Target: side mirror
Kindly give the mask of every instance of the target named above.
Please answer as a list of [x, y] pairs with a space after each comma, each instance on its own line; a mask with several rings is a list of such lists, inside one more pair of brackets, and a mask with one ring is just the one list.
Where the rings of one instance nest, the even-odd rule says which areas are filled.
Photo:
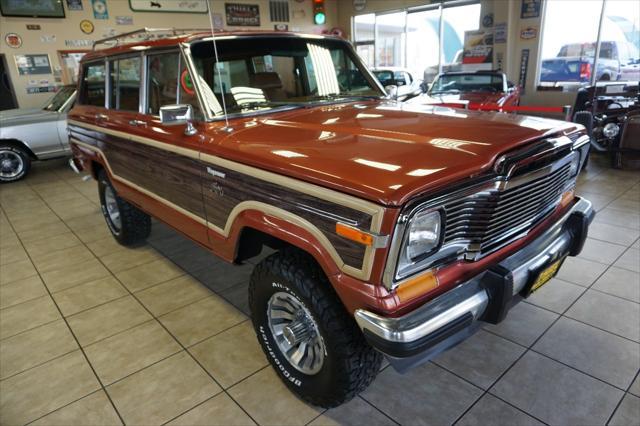
[[397, 99], [398, 93], [398, 87], [395, 85], [388, 85], [384, 87], [386, 88], [385, 89], [389, 98], [395, 100]]
[[196, 134], [198, 132], [192, 124], [193, 116], [193, 109], [191, 105], [187, 104], [176, 104], [174, 105], [168, 105], [160, 107], [160, 115], [161, 123], [165, 125], [170, 126], [186, 124], [185, 135], [191, 136]]

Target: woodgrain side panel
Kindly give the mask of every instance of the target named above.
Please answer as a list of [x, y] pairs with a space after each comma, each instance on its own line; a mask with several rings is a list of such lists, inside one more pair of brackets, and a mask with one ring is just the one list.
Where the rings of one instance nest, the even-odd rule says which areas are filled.
[[195, 155], [188, 156], [118, 136], [76, 126], [70, 126], [73, 138], [96, 147], [102, 152], [114, 174], [146, 190], [208, 222], [210, 227], [223, 234], [228, 225], [231, 213], [240, 203], [251, 201], [271, 205], [300, 217], [313, 224], [328, 240], [345, 264], [359, 270], [364, 269], [367, 247], [338, 235], [334, 232], [337, 221], [363, 229], [371, 229], [373, 218], [371, 214], [357, 210], [242, 173], [197, 159]]
[[83, 133], [74, 133], [74, 137], [89, 144], [93, 140], [106, 157], [113, 172], [118, 176], [134, 183], [175, 204], [201, 218], [206, 218], [202, 201], [201, 174], [203, 169], [201, 164], [196, 160], [164, 150], [144, 145], [107, 134]]
[[218, 176], [205, 172], [204, 191], [205, 205], [208, 221], [219, 228], [224, 228], [230, 213], [240, 203], [246, 201], [256, 201], [275, 206], [301, 217], [314, 224], [329, 240], [345, 263], [350, 266], [357, 268], [362, 268], [366, 249], [365, 246], [337, 235], [335, 231], [336, 222], [341, 222], [364, 229], [370, 229], [372, 219], [370, 215], [305, 194], [221, 167], [205, 165]]

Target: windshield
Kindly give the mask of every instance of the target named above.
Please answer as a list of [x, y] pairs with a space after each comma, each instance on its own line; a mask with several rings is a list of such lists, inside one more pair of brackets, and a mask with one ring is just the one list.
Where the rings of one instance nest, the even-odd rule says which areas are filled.
[[75, 92], [76, 88], [73, 86], [63, 86], [54, 96], [47, 101], [43, 107], [44, 110], [51, 111], [59, 111], [65, 103]]
[[373, 71], [373, 73], [383, 86], [392, 85], [390, 84], [395, 84], [394, 78], [394, 74], [392, 71], [384, 70], [376, 70], [378, 71]]
[[446, 93], [471, 92], [477, 91], [478, 92], [498, 92], [504, 90], [503, 83], [503, 79], [501, 75], [493, 74], [451, 74], [449, 75], [441, 75], [435, 80], [430, 90], [431, 94]]
[[365, 75], [361, 64], [354, 56], [346, 43], [338, 40], [291, 37], [264, 37], [246, 38], [217, 40], [219, 63], [215, 64], [215, 58], [212, 41], [202, 41], [190, 46], [197, 73], [197, 82], [207, 105], [213, 115], [221, 115], [223, 100], [229, 114], [282, 107], [301, 106], [321, 102], [336, 102], [373, 97], [378, 98], [384, 95], [370, 77]]

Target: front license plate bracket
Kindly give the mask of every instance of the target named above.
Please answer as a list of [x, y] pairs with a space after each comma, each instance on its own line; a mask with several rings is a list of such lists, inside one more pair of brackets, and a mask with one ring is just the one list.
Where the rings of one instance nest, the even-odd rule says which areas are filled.
[[566, 258], [566, 256], [562, 256], [561, 258], [549, 263], [542, 267], [536, 272], [531, 273], [531, 277], [536, 277], [530, 281], [532, 282], [525, 288], [524, 297], [528, 297], [534, 292], [538, 290], [555, 277], [558, 271]]

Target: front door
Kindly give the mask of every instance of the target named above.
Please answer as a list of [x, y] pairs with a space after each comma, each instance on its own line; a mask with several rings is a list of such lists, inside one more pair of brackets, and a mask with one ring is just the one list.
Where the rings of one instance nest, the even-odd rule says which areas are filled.
[[6, 59], [4, 54], [0, 54], [0, 110], [5, 110], [17, 108], [17, 104], [14, 90], [11, 81], [8, 68], [7, 66]]
[[128, 126], [128, 131], [136, 140], [128, 153], [139, 162], [139, 171], [132, 171], [141, 186], [153, 192], [159, 202], [164, 205], [164, 216], [158, 216], [169, 224], [179, 229], [196, 241], [208, 246], [207, 227], [202, 195], [202, 167], [199, 160], [202, 139], [197, 135], [185, 135], [185, 125], [171, 126], [163, 124], [160, 119], [160, 107], [168, 105], [173, 105], [179, 102], [191, 104], [197, 115], [200, 108], [196, 98], [182, 92], [179, 82], [181, 66], [181, 55], [176, 51], [156, 54], [149, 53], [143, 62], [142, 92], [147, 94], [140, 102], [141, 113], [130, 114], [122, 118], [122, 125]]

